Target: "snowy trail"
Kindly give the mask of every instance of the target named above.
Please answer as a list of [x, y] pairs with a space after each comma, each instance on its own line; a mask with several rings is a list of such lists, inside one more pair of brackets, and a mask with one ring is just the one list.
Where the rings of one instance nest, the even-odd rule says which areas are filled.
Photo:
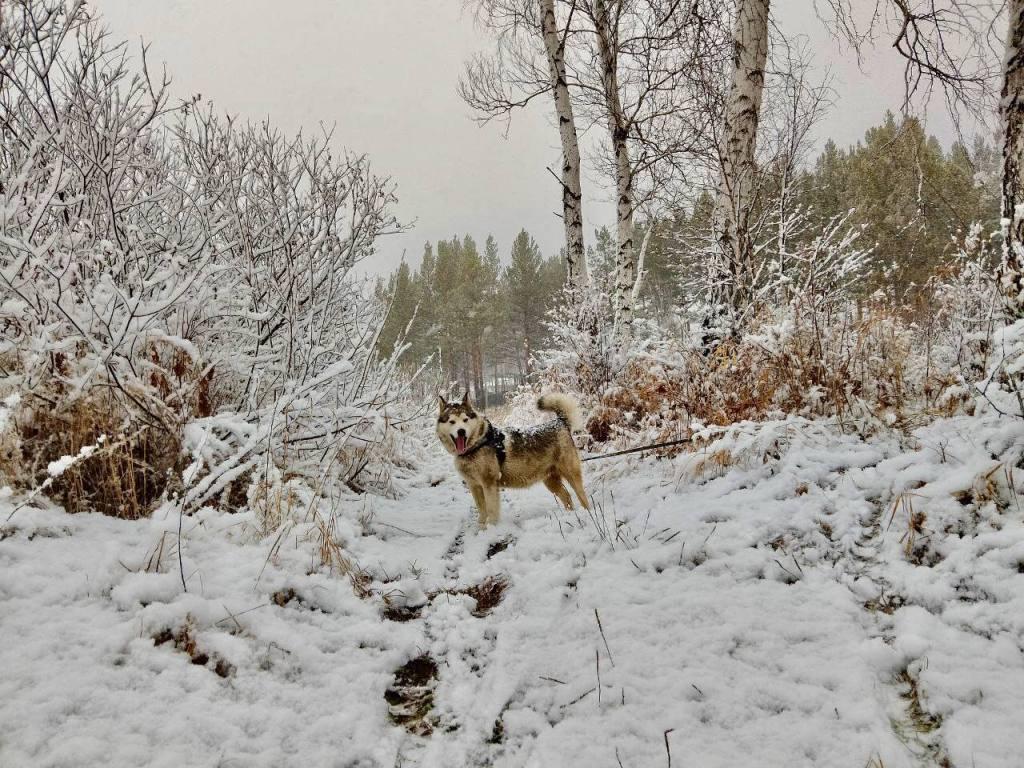
[[[599, 506], [593, 517], [563, 512], [543, 489], [503, 494], [504, 522], [477, 534], [470, 499], [440, 456], [407, 481], [407, 494], [398, 500], [354, 496], [339, 506], [338, 535], [373, 580], [374, 596], [361, 600], [346, 580], [317, 565], [311, 543], [294, 532], [269, 560], [270, 542], [243, 534], [248, 515], [206, 511], [185, 523], [183, 558], [190, 591], [182, 592], [172, 541], [176, 517], [131, 523], [49, 509], [23, 510], [0, 529], [0, 723], [0, 766], [168, 765], [343, 766], [649, 766], [672, 765], [733, 766], [1015, 766], [1023, 744], [1015, 723], [1024, 671], [1021, 650], [1024, 525], [1012, 502], [977, 497], [974, 529], [941, 534], [943, 513], [964, 515], [956, 493], [991, 469], [994, 439], [1006, 450], [1023, 438], [1010, 432], [964, 447], [954, 468], [892, 443], [872, 445], [808, 424], [779, 423], [718, 441], [705, 451], [671, 461], [633, 460], [591, 467], [588, 485]], [[907, 487], [930, 514], [914, 546], [931, 548], [918, 556], [888, 518]], [[144, 571], [159, 550], [161, 572]]]
[[[684, 496], [671, 492], [672, 479], [648, 466], [638, 479], [613, 478], [619, 500], [628, 489], [633, 523], [648, 528], [623, 535], [616, 552], [596, 538], [592, 526], [564, 513], [559, 524], [555, 502], [543, 493], [506, 495], [507, 525], [482, 537], [486, 541], [513, 534], [516, 542], [489, 561], [482, 557], [483, 543], [473, 538], [462, 556], [460, 579], [471, 582], [500, 567], [512, 582], [505, 600], [481, 626], [461, 619], [447, 604], [428, 616], [432, 653], [442, 660], [434, 706], [458, 729], [438, 734], [408, 757], [425, 765], [593, 765], [621, 759], [625, 765], [663, 764], [670, 749], [678, 759], [700, 754], [702, 765], [739, 765], [756, 753], [765, 764], [847, 765], [851, 754], [862, 754], [861, 766], [880, 751], [894, 753], [886, 764], [895, 764], [904, 749], [891, 733], [884, 695], [868, 653], [871, 640], [859, 601], [832, 574], [814, 574], [791, 582], [786, 568], [735, 541], [712, 543], [719, 529], [736, 523], [704, 489]], [[502, 724], [499, 744], [493, 725], [499, 718]]]

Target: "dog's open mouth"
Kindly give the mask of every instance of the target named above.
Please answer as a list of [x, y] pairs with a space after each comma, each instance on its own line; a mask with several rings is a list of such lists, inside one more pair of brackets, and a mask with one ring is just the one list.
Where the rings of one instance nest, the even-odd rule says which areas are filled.
[[457, 435], [452, 438], [454, 442], [457, 453], [461, 455], [465, 452], [467, 443], [467, 439], [465, 435]]

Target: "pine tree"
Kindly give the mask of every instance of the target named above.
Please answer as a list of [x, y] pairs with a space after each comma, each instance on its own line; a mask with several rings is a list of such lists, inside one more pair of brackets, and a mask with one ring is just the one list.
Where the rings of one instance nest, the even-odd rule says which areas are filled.
[[542, 257], [536, 244], [524, 228], [515, 238], [511, 252], [510, 262], [504, 273], [504, 281], [509, 313], [510, 331], [518, 343], [516, 358], [521, 375], [529, 373], [531, 352], [537, 348], [543, 337], [543, 322], [547, 307], [546, 300], [548, 292], [543, 282]]
[[492, 235], [487, 235], [483, 258], [483, 282], [481, 288], [481, 309], [484, 314], [485, 321], [482, 328], [480, 343], [482, 351], [481, 365], [485, 400], [487, 389], [486, 382], [488, 365], [497, 390], [497, 371], [500, 363], [507, 356], [500, 342], [507, 322], [507, 308], [504, 295], [500, 287], [501, 268], [498, 243]]
[[[651, 315], [662, 325], [666, 323], [671, 312], [682, 300], [680, 277], [681, 263], [676, 234], [686, 223], [685, 212], [680, 211], [676, 216], [668, 220], [654, 222], [654, 229], [647, 248], [641, 285], [639, 313]], [[647, 221], [635, 237], [636, 241], [642, 243], [645, 236], [646, 228], [652, 225]]]
[[800, 181], [800, 203], [821, 221], [854, 209], [850, 224], [863, 228], [862, 243], [874, 245], [874, 279], [864, 287], [865, 293], [886, 286], [902, 297], [915, 286], [922, 286], [934, 271], [957, 247], [956, 241], [975, 221], [991, 229], [999, 221], [996, 197], [977, 172], [979, 159], [991, 172], [995, 151], [983, 141], [975, 142], [976, 161], [961, 144], [954, 144], [947, 154], [936, 139], [927, 135], [918, 119], [910, 117], [899, 120], [889, 112], [882, 124], [866, 131], [864, 141], [844, 152], [828, 141], [813, 170]]
[[466, 390], [471, 391], [479, 403], [484, 390], [483, 375], [483, 336], [489, 320], [486, 302], [486, 294], [489, 286], [488, 271], [472, 236], [466, 235], [463, 240], [460, 255], [459, 274], [460, 278], [456, 301], [459, 307], [460, 324], [452, 329], [454, 337], [459, 339], [460, 353], [463, 359], [463, 379]]
[[384, 355], [390, 355], [394, 349], [396, 342], [401, 338], [415, 313], [417, 301], [417, 293], [408, 264], [404, 260], [388, 281], [387, 288], [383, 290], [384, 300], [390, 304], [390, 310], [382, 327], [378, 340], [378, 351]]
[[414, 276], [414, 288], [418, 309], [415, 322], [409, 339], [410, 349], [403, 359], [417, 366], [437, 352], [437, 334], [438, 330], [436, 308], [433, 298], [433, 286], [436, 270], [436, 259], [432, 244], [428, 242], [424, 246], [424, 251], [419, 269]]
[[442, 370], [463, 388], [468, 388], [467, 361], [464, 346], [464, 328], [466, 307], [460, 303], [464, 293], [459, 289], [464, 278], [463, 273], [462, 243], [457, 236], [449, 240], [438, 241], [436, 245], [437, 255], [431, 290], [431, 300], [435, 308], [435, 318], [437, 330], [437, 342], [440, 352], [440, 362]]
[[596, 287], [600, 292], [610, 294], [614, 289], [615, 260], [617, 253], [617, 247], [615, 237], [607, 226], [603, 226], [594, 232], [594, 243], [589, 252], [588, 260], [591, 267], [592, 279]]
[[830, 218], [848, 208], [848, 162], [846, 154], [831, 139], [826, 142], [823, 151], [816, 161], [814, 170], [811, 175], [812, 182], [798, 185], [798, 192], [804, 192], [803, 204], [824, 219]]

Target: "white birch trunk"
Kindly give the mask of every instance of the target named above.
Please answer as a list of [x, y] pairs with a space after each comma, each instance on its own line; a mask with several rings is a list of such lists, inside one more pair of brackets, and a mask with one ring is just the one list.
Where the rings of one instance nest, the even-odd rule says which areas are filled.
[[631, 298], [633, 306], [635, 307], [639, 299], [640, 294], [645, 273], [645, 260], [650, 241], [656, 223], [652, 220], [648, 227], [640, 246], [639, 254], [636, 260], [636, 279], [632, 289]]
[[563, 162], [561, 175], [563, 214], [566, 241], [567, 279], [570, 288], [576, 292], [587, 285], [588, 278], [583, 229], [581, 178], [581, 163], [574, 114], [566, 77], [563, 40], [558, 30], [554, 4], [554, 0], [538, 0], [542, 35], [545, 47], [552, 87], [552, 92], [561, 141]]
[[616, 337], [613, 342], [619, 350], [632, 339], [634, 311], [632, 292], [636, 279], [636, 269], [633, 242], [634, 225], [633, 176], [627, 141], [629, 132], [628, 122], [622, 107], [618, 79], [617, 33], [606, 0], [594, 0], [594, 19], [601, 70], [601, 78], [611, 143], [615, 160], [617, 237], [617, 251], [615, 267], [615, 287], [614, 300]]
[[768, 46], [769, 0], [739, 0], [734, 31], [734, 70], [727, 100], [721, 148], [721, 174], [713, 219], [716, 262], [713, 266], [710, 316], [707, 321], [709, 336], [718, 338], [736, 333], [751, 297], [750, 280], [754, 270], [752, 247], [749, 234], [750, 208], [756, 173], [755, 152]]
[[1007, 33], [1000, 107], [1000, 114], [1004, 131], [1002, 157], [1002, 184], [1001, 195], [1003, 232], [1004, 236], [1001, 284], [1010, 316], [1015, 319], [1024, 316], [1024, 0], [1009, 0], [1007, 7], [1009, 24]]

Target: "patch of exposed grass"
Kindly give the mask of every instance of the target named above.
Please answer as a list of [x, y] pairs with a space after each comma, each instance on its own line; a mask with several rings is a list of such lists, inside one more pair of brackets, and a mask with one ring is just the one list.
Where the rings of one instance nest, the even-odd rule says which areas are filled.
[[904, 606], [906, 602], [904, 597], [896, 593], [882, 594], [879, 598], [869, 600], [864, 603], [864, 608], [869, 611], [883, 613], [887, 615], [891, 615], [898, 609]]
[[[176, 630], [164, 629], [153, 636], [154, 644], [158, 646], [170, 643], [178, 650], [188, 655], [193, 665], [211, 668], [219, 677], [226, 678], [234, 673], [234, 666], [223, 659], [206, 653], [200, 649], [195, 638], [195, 623], [190, 615], [186, 620], [185, 624]], [[209, 667], [212, 660], [213, 666]]]
[[515, 539], [511, 537], [505, 537], [507, 538], [500, 539], [490, 544], [486, 552], [486, 558], [490, 559], [496, 555], [508, 549], [508, 547], [514, 543]]
[[487, 576], [481, 583], [471, 586], [446, 589], [431, 593], [429, 597], [432, 601], [438, 594], [459, 595], [468, 595], [475, 600], [476, 606], [471, 612], [473, 616], [480, 618], [487, 616], [500, 604], [509, 585], [508, 579], [503, 575]]
[[920, 757], [925, 757], [939, 768], [954, 768], [951, 759], [936, 734], [944, 719], [939, 715], [927, 711], [923, 705], [922, 694], [918, 681], [907, 667], [896, 675], [894, 682], [903, 689], [899, 694], [904, 703], [906, 714], [905, 718], [892, 721], [892, 727], [897, 736]]
[[389, 718], [397, 725], [401, 726], [411, 733], [421, 736], [429, 736], [438, 724], [432, 714], [438, 670], [437, 664], [429, 655], [423, 654], [410, 660], [396, 670], [392, 684], [385, 692], [385, 699], [389, 706]]

